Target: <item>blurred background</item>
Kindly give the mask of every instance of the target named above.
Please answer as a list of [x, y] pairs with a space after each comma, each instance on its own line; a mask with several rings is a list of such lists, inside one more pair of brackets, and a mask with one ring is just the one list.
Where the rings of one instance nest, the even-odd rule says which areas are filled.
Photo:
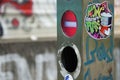
[[[57, 31], [57, 26], [56, 28], [57, 23], [56, 16], [56, 0], [0, 0], [0, 37], [1, 35], [0, 44], [0, 80], [57, 80], [57, 68], [56, 51]], [[116, 64], [116, 80], [120, 80], [120, 30], [120, 0], [115, 0], [115, 24], [114, 31], [115, 47], [114, 52]]]

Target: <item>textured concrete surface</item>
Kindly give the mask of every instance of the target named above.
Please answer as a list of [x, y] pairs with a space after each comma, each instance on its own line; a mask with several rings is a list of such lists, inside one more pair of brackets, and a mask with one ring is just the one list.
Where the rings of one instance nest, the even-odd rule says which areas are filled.
[[36, 42], [34, 43], [14, 43], [4, 44], [0, 44], [0, 80], [56, 80], [57, 75], [56, 54], [55, 56], [56, 48], [56, 42]]

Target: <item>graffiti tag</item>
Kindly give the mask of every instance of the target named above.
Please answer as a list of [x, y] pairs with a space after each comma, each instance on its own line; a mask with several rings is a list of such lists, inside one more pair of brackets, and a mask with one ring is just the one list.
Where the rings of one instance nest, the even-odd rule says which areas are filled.
[[[110, 37], [110, 44], [109, 42], [110, 45], [107, 49], [102, 41], [99, 47], [98, 42], [98, 41], [94, 39], [93, 39], [88, 36], [86, 40], [86, 62], [84, 63], [85, 65], [86, 66], [95, 62], [96, 58], [95, 57], [97, 57], [97, 58], [99, 61], [103, 61], [103, 60], [107, 62], [108, 63], [113, 61], [113, 46], [114, 46], [112, 37]], [[89, 46], [90, 40], [92, 40], [95, 44], [95, 48], [94, 49], [90, 51], [89, 48], [90, 44]], [[96, 54], [97, 56], [95, 56]]]

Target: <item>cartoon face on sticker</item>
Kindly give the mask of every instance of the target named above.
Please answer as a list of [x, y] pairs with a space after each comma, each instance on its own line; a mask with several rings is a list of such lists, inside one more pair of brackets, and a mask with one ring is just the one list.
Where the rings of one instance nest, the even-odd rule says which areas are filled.
[[108, 7], [108, 2], [105, 2], [101, 3], [97, 3], [88, 5], [86, 12], [85, 21], [84, 19], [85, 23], [85, 26], [88, 33], [91, 37], [98, 40], [103, 39], [105, 39], [109, 37], [111, 33], [113, 25], [112, 24], [112, 14]]

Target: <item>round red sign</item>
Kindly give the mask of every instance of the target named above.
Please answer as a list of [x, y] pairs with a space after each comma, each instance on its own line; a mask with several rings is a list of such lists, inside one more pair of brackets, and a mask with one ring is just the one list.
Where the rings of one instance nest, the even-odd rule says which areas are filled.
[[69, 37], [73, 37], [75, 34], [77, 30], [77, 20], [75, 15], [72, 11], [68, 10], [69, 11], [66, 11], [63, 15], [61, 23], [63, 32]]

